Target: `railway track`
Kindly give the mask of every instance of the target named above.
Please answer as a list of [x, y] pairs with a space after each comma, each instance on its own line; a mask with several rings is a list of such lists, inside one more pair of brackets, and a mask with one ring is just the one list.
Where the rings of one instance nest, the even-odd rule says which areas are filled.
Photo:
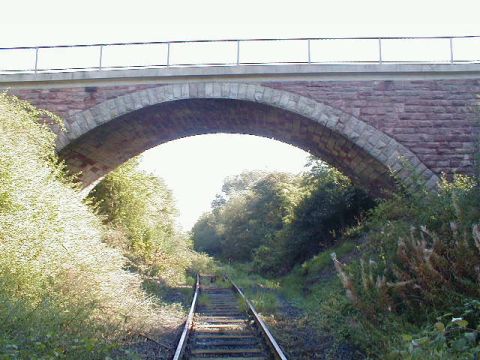
[[213, 359], [217, 360], [236, 359], [254, 360], [275, 359], [287, 360], [287, 359], [264, 323], [249, 301], [245, 297], [242, 291], [231, 281], [227, 279], [219, 279], [215, 276], [203, 275], [197, 276], [196, 289], [189, 314], [174, 356], [172, 360], [188, 359], [192, 360]]

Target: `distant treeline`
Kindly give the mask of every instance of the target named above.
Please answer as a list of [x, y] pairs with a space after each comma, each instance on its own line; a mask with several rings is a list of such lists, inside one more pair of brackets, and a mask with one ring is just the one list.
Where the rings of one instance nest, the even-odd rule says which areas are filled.
[[374, 205], [373, 200], [362, 190], [354, 186], [348, 178], [319, 160], [311, 157], [304, 173], [296, 176], [287, 173], [254, 171], [227, 178], [224, 183], [221, 192], [212, 203], [212, 211], [203, 215], [193, 227], [192, 234], [195, 250], [203, 251], [220, 258], [224, 261], [253, 262], [254, 269], [262, 274], [273, 275], [285, 274], [297, 264], [301, 263], [334, 243], [343, 229], [357, 222], [362, 213]]

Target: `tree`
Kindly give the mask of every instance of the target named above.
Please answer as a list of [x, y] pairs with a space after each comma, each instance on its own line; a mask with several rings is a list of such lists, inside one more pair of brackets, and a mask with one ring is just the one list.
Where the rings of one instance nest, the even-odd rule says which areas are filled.
[[222, 248], [219, 235], [217, 231], [216, 225], [216, 219], [213, 213], [209, 212], [202, 215], [197, 221], [194, 225], [191, 231], [194, 236], [194, 250], [201, 252], [206, 252], [214, 256], [220, 256], [221, 254]]
[[353, 223], [361, 212], [374, 204], [365, 192], [354, 187], [349, 179], [336, 170], [317, 159], [312, 157], [307, 165], [307, 170], [301, 177], [277, 172], [246, 172], [226, 179], [221, 192], [212, 205], [213, 211], [202, 218], [192, 231], [193, 240], [195, 244], [211, 254], [225, 259], [237, 261], [253, 261], [254, 270], [267, 275], [275, 275], [287, 272], [295, 265], [304, 261], [326, 247], [333, 245], [342, 229]]
[[90, 199], [95, 203], [99, 213], [104, 216], [104, 222], [110, 226], [125, 232], [124, 244], [121, 244], [126, 255], [138, 264], [152, 264], [167, 253], [172, 254], [180, 247], [185, 247], [185, 239], [180, 239], [175, 228], [175, 218], [177, 213], [171, 191], [167, 188], [163, 180], [157, 177], [138, 170], [139, 158], [134, 158], [107, 175], [91, 192]]
[[[240, 261], [251, 261], [256, 248], [271, 242], [276, 232], [282, 229], [287, 220], [291, 215], [295, 202], [292, 200], [298, 198], [296, 177], [283, 173], [270, 173], [256, 171], [252, 172], [246, 172], [234, 177], [227, 178], [222, 188], [222, 194], [217, 195], [215, 206], [211, 214], [199, 220], [198, 226], [194, 226], [192, 233], [194, 241], [199, 247], [206, 243], [212, 244], [214, 238], [221, 250], [216, 247], [215, 254], [219, 255], [225, 259]], [[207, 219], [213, 240], [208, 241], [204, 238]]]

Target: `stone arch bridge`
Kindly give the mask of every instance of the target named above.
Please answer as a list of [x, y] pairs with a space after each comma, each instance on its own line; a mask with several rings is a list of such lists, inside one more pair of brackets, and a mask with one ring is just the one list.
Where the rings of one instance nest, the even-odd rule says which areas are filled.
[[59, 115], [65, 120], [66, 132], [58, 134], [57, 149], [72, 171], [82, 171], [81, 180], [87, 190], [124, 161], [154, 146], [183, 137], [216, 132], [250, 134], [277, 139], [308, 151], [338, 168], [357, 182], [373, 191], [393, 186], [390, 171], [395, 171], [400, 178], [408, 182], [413, 171], [420, 173], [432, 188], [441, 173], [473, 173], [475, 152], [479, 131], [476, 108], [480, 86], [480, 64], [446, 64], [442, 65], [402, 64], [336, 65], [304, 64], [300, 65], [270, 65], [189, 67], [59, 73], [17, 74], [0, 74], [0, 87], [19, 97]]

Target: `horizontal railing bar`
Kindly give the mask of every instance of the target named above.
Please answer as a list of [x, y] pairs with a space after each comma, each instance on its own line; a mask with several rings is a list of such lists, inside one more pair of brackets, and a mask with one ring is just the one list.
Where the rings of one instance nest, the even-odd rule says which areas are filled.
[[34, 46], [0, 47], [0, 51], [11, 50], [26, 50], [43, 49], [66, 48], [73, 48], [96, 47], [105, 46], [103, 47], [114, 46], [143, 45], [182, 44], [187, 43], [209, 43], [232, 42], [279, 41], [288, 41], [341, 40], [378, 40], [379, 38], [383, 40], [403, 40], [428, 39], [432, 40], [437, 39], [443, 39], [480, 38], [480, 35], [449, 36], [445, 35], [446, 36], [379, 36], [357, 37], [302, 37], [280, 38], [251, 38], [229, 39], [208, 39], [186, 40], [155, 41], [147, 42], [121, 42], [103, 43], [81, 44], [42, 45]]

